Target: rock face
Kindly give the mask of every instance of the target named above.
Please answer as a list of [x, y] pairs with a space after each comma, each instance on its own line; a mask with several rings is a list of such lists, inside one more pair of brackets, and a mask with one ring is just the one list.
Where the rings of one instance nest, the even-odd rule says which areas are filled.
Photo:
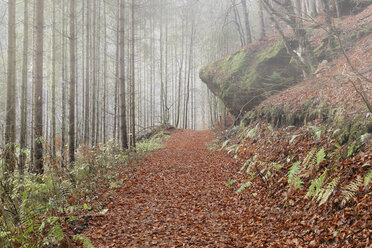
[[242, 117], [244, 113], [252, 109], [269, 96], [287, 88], [295, 84], [301, 76], [301, 69], [300, 71], [287, 53], [286, 49], [282, 41], [268, 41], [266, 42], [254, 43], [223, 59], [209, 65], [201, 69], [199, 76], [212, 92], [221, 99], [232, 114], [238, 118]]

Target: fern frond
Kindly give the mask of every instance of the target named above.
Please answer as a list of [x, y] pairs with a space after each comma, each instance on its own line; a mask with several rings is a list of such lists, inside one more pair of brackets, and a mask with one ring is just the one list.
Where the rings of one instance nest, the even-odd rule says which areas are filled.
[[310, 166], [314, 161], [314, 156], [316, 152], [317, 149], [315, 148], [313, 148], [308, 154], [303, 162], [303, 167], [306, 168], [310, 167]]
[[319, 205], [321, 205], [327, 202], [329, 198], [334, 191], [340, 180], [340, 177], [336, 177], [338, 178], [334, 178], [327, 186], [324, 190], [321, 195], [321, 197], [318, 197]]
[[370, 169], [364, 179], [364, 186], [368, 186], [372, 179], [372, 169]]
[[301, 163], [299, 162], [295, 162], [291, 168], [289, 169], [287, 177], [288, 179], [288, 183], [291, 183], [294, 178], [299, 174], [300, 170], [300, 165]]
[[314, 200], [318, 197], [321, 192], [322, 187], [324, 183], [327, 178], [328, 172], [328, 170], [325, 170], [322, 175], [318, 178], [312, 181], [312, 182], [306, 195], [305, 194], [305, 198], [307, 198], [311, 196], [313, 196], [313, 200]]
[[356, 179], [349, 184], [344, 187], [342, 191], [342, 196], [343, 198], [341, 204], [343, 207], [351, 198], [355, 197], [361, 185], [362, 187], [363, 183], [363, 178], [359, 176]]
[[322, 149], [320, 150], [316, 153], [317, 165], [318, 165], [323, 162], [326, 156], [324, 148], [320, 148]]
[[301, 168], [300, 169], [301, 162], [297, 162], [293, 164], [293, 165], [290, 169], [287, 176], [288, 178], [288, 184], [296, 189], [298, 189], [302, 187], [303, 182], [300, 177], [301, 176], [298, 176], [300, 172]]

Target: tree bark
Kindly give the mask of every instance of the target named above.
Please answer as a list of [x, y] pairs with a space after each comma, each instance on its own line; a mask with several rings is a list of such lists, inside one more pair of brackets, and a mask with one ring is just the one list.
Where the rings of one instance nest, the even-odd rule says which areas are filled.
[[69, 107], [69, 158], [70, 166], [73, 168], [75, 160], [75, 94], [76, 74], [75, 49], [76, 45], [75, 22], [75, 0], [70, 0], [70, 38], [69, 36], [70, 42], [70, 84]]
[[44, 14], [44, 0], [36, 0], [35, 19], [35, 55], [35, 68], [33, 81], [34, 89], [34, 104], [35, 108], [34, 117], [34, 172], [38, 174], [42, 174], [44, 170], [43, 167], [43, 102], [43, 36]]
[[53, 0], [52, 3], [53, 7], [52, 20], [52, 114], [52, 119], [51, 144], [52, 152], [51, 156], [53, 160], [55, 159], [56, 155], [56, 0]]
[[87, 0], [86, 9], [87, 7], [86, 14], [86, 47], [85, 54], [86, 58], [85, 79], [85, 103], [84, 132], [84, 141], [85, 145], [89, 145], [89, 144], [90, 138], [89, 140], [90, 132], [89, 124], [90, 108], [90, 58], [89, 53], [90, 55], [90, 10], [89, 8], [90, 4], [90, 0]]
[[28, 0], [24, 0], [24, 22], [23, 31], [24, 35], [23, 40], [23, 45], [22, 78], [22, 82], [21, 105], [21, 120], [20, 143], [20, 151], [19, 168], [19, 172], [21, 176], [24, 174], [24, 170], [26, 159], [26, 155], [25, 150], [27, 142], [27, 111], [27, 101], [28, 89], [27, 85], [28, 81], [28, 41], [29, 35], [28, 33], [29, 27]]
[[92, 34], [92, 54], [91, 58], [92, 68], [92, 85], [92, 105], [91, 126], [91, 144], [93, 147], [96, 143], [96, 91], [97, 81], [96, 66], [96, 60], [97, 56], [96, 51], [96, 34], [97, 36], [96, 29], [96, 20], [97, 14], [96, 16], [97, 8], [97, 0], [93, 0], [93, 13]]
[[242, 0], [242, 4], [243, 8], [244, 16], [246, 35], [246, 43], [251, 43], [252, 41], [251, 31], [249, 18], [249, 14], [247, 6], [246, 0]]
[[128, 149], [127, 125], [126, 118], [126, 106], [125, 83], [125, 30], [125, 0], [121, 0], [120, 3], [120, 13], [119, 17], [120, 27], [119, 31], [120, 33], [120, 43], [119, 41], [120, 50], [119, 54], [120, 60], [120, 64], [119, 69], [120, 73], [120, 103], [121, 107], [120, 111], [121, 133], [121, 145], [122, 149]]
[[16, 114], [15, 107], [16, 103], [15, 99], [16, 81], [16, 0], [8, 0], [8, 49], [7, 74], [7, 93], [6, 116], [5, 139], [6, 148], [5, 153], [5, 165], [4, 172], [13, 173], [15, 168], [16, 163], [15, 154], [15, 147], [16, 133], [15, 129], [16, 125]]
[[130, 97], [131, 116], [130, 114], [131, 120], [131, 129], [130, 144], [132, 148], [136, 148], [135, 121], [135, 25], [134, 0], [132, 0], [131, 3], [131, 69], [131, 80], [130, 91], [131, 99]]

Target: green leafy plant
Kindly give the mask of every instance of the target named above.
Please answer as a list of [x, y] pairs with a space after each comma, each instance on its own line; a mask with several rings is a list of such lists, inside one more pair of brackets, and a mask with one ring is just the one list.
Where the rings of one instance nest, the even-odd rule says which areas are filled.
[[372, 180], [372, 169], [370, 169], [366, 175], [364, 179], [364, 186], [368, 186], [369, 184]]
[[307, 198], [313, 196], [313, 198], [311, 199], [316, 200], [319, 196], [321, 192], [322, 194], [321, 188], [322, 190], [323, 185], [326, 180], [328, 176], [328, 170], [326, 169], [322, 174], [321, 176], [316, 179], [312, 181], [308, 191], [304, 198]]
[[252, 183], [249, 179], [248, 181], [242, 184], [241, 187], [235, 192], [239, 194], [240, 193], [251, 186], [252, 184]]
[[319, 205], [321, 205], [327, 202], [329, 198], [335, 190], [340, 181], [340, 178], [338, 177], [336, 178], [334, 178], [331, 182], [327, 184], [327, 186], [319, 190], [319, 191], [318, 195], [317, 200], [319, 203]]
[[230, 187], [237, 182], [235, 179], [232, 179], [228, 181], [225, 185], [226, 187]]
[[300, 177], [299, 175], [300, 171], [301, 162], [298, 161], [298, 162], [293, 163], [292, 167], [289, 169], [287, 177], [288, 179], [288, 184], [296, 189], [298, 189], [302, 187], [303, 182]]
[[363, 178], [360, 176], [359, 176], [354, 180], [350, 182], [350, 183], [343, 187], [341, 192], [342, 198], [341, 205], [344, 206], [345, 206], [347, 202], [351, 199], [356, 196], [357, 192], [358, 192], [360, 187], [363, 186]]

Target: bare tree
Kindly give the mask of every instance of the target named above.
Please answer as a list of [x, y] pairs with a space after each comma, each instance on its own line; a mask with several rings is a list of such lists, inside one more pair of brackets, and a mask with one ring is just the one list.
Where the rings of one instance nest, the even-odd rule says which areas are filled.
[[127, 127], [126, 116], [126, 98], [125, 91], [126, 93], [125, 86], [125, 17], [125, 0], [121, 0], [120, 2], [119, 29], [120, 34], [119, 43], [119, 58], [120, 62], [119, 69], [120, 91], [120, 105], [121, 109], [120, 113], [121, 131], [121, 145], [122, 149], [127, 149], [128, 147]]
[[246, 0], [242, 0], [241, 2], [242, 4], [244, 16], [245, 26], [246, 42], [246, 43], [250, 43], [252, 42], [251, 31], [250, 23], [249, 18], [249, 14], [247, 6]]
[[52, 154], [51, 154], [53, 159], [55, 159], [56, 155], [56, 0], [53, 0], [52, 3], [53, 7], [52, 20], [52, 114], [52, 125], [51, 130], [52, 128], [51, 142]]
[[75, 23], [75, 0], [70, 0], [70, 38], [69, 36], [70, 42], [70, 84], [69, 107], [69, 159], [72, 167], [75, 161], [75, 95], [76, 73], [75, 48], [76, 44]]
[[28, 81], [28, 73], [27, 75], [28, 67], [28, 37], [29, 23], [28, 4], [28, 0], [24, 0], [24, 22], [23, 31], [24, 35], [23, 39], [22, 72], [22, 80], [21, 103], [21, 119], [20, 142], [20, 148], [19, 171], [23, 176], [26, 159], [26, 155], [25, 151], [27, 140], [26, 141], [27, 133], [27, 101], [28, 89], [27, 85]]
[[131, 68], [130, 66], [131, 71], [130, 94], [130, 105], [131, 109], [130, 116], [131, 120], [130, 125], [131, 125], [130, 129], [131, 133], [130, 138], [130, 143], [131, 147], [135, 147], [136, 146], [135, 125], [135, 15], [134, 0], [132, 0], [131, 3]]
[[44, 141], [43, 132], [43, 36], [44, 14], [44, 0], [35, 0], [35, 22], [34, 26], [35, 30], [35, 46], [34, 63], [35, 67], [34, 72], [35, 74], [33, 79], [34, 91], [34, 100], [33, 98], [34, 106], [34, 172], [38, 174], [42, 174], [44, 170], [43, 167], [43, 145]]

